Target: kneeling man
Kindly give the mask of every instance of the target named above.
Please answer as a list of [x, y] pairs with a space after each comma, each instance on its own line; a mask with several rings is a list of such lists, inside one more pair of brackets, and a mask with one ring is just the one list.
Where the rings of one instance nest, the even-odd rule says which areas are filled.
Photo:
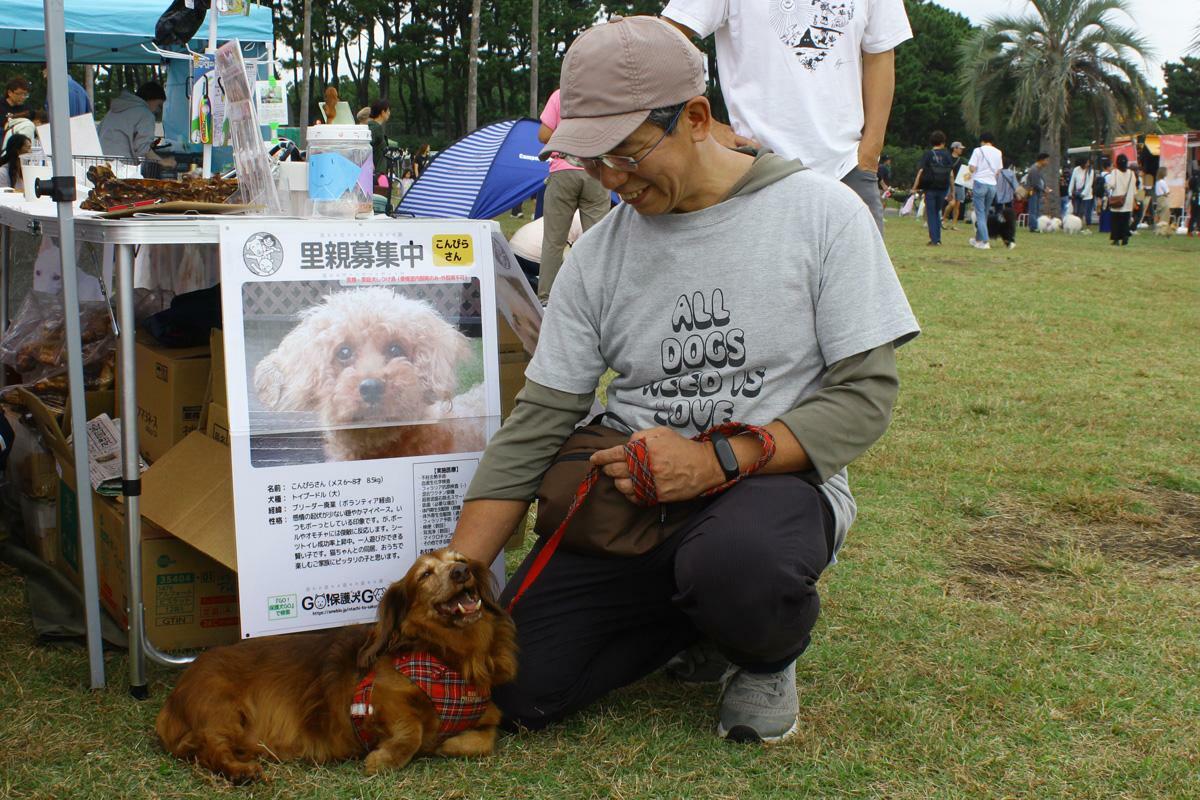
[[[572, 158], [625, 202], [579, 239], [557, 277], [537, 348], [514, 411], [485, 452], [452, 540], [453, 548], [489, 563], [522, 519], [556, 453], [591, 406], [600, 378], [611, 369], [606, 422], [644, 440], [663, 519], [675, 503], [694, 509], [664, 541], [637, 555], [609, 555], [560, 546], [513, 608], [520, 646], [520, 677], [494, 697], [511, 724], [540, 728], [667, 664], [685, 678], [723, 680], [717, 733], [736, 741], [778, 741], [797, 730], [796, 659], [808, 646], [819, 608], [816, 582], [844, 540], [856, 511], [844, 468], [885, 432], [898, 388], [894, 349], [919, 331], [869, 210], [849, 188], [768, 152], [749, 155], [716, 143], [700, 53], [680, 32], [655, 17], [632, 17], [599, 25], [577, 38], [564, 59], [561, 81], [562, 121], [545, 149]], [[775, 439], [775, 455], [758, 471], [710, 497], [701, 497], [757, 463], [764, 450], [756, 434], [699, 442], [691, 438], [726, 421], [763, 426]], [[635, 490], [623, 448], [615, 446], [590, 458], [630, 498]], [[524, 582], [547, 539], [541, 538], [504, 593], [505, 604]]]

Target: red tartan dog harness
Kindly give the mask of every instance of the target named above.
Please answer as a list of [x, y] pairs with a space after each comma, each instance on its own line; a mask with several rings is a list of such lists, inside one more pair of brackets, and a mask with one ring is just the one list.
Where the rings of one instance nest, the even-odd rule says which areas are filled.
[[[441, 722], [439, 736], [444, 739], [473, 728], [486, 711], [490, 702], [490, 695], [481, 693], [475, 685], [468, 683], [462, 675], [428, 652], [410, 652], [393, 658], [393, 667], [406, 676], [429, 697]], [[367, 750], [371, 750], [377, 742], [366, 724], [374, 712], [371, 700], [376, 675], [373, 669], [358, 685], [351, 706], [351, 721], [357, 736]]]

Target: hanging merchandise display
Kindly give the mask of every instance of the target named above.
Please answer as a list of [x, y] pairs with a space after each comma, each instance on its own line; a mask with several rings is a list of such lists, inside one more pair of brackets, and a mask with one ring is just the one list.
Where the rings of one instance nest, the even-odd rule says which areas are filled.
[[223, 126], [230, 132], [239, 183], [240, 201], [259, 208], [259, 213], [279, 215], [284, 211], [280, 201], [266, 145], [262, 139], [251, 85], [252, 81], [242, 57], [240, 43], [233, 39], [218, 50], [216, 55], [217, 71], [225, 101]]

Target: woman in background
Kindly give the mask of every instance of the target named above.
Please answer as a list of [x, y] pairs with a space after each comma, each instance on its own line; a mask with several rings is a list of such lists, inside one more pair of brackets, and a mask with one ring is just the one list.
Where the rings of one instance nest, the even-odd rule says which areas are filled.
[[1117, 157], [1109, 192], [1109, 207], [1112, 219], [1110, 239], [1112, 245], [1127, 245], [1130, 237], [1130, 224], [1138, 182], [1136, 171], [1129, 169], [1127, 156], [1122, 154]]
[[23, 190], [23, 183], [20, 156], [32, 151], [32, 143], [28, 136], [20, 134], [14, 134], [9, 137], [3, 152], [0, 156], [0, 188], [11, 188], [15, 190]]

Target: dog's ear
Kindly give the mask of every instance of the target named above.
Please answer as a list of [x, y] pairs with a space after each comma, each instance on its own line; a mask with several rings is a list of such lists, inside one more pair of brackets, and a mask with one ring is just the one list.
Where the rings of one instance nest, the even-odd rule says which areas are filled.
[[323, 372], [328, 362], [330, 347], [326, 334], [329, 324], [324, 306], [317, 306], [303, 313], [300, 323], [287, 334], [273, 351], [261, 360], [255, 368], [254, 379], [255, 390], [260, 401], [272, 411], [301, 411], [316, 408], [321, 397], [329, 392]]
[[377, 620], [366, 641], [360, 649], [358, 656], [358, 664], [360, 668], [369, 669], [381, 654], [391, 651], [399, 645], [401, 624], [407, 612], [407, 598], [403, 580], [393, 583], [385, 593], [378, 606]]
[[498, 607], [496, 596], [496, 584], [493, 574], [487, 566], [476, 560], [470, 558], [469, 565], [481, 599], [485, 605]]
[[422, 332], [422, 348], [416, 359], [425, 391], [425, 400], [429, 403], [443, 402], [454, 398], [458, 383], [458, 365], [472, 355], [470, 343], [466, 336], [431, 311], [429, 321]]
[[482, 563], [472, 560], [471, 567], [480, 596], [485, 608], [492, 617], [493, 632], [491, 646], [486, 658], [486, 668], [492, 685], [508, 683], [515, 679], [517, 671], [515, 628], [510, 616], [498, 603], [495, 592], [495, 580], [490, 569]]

